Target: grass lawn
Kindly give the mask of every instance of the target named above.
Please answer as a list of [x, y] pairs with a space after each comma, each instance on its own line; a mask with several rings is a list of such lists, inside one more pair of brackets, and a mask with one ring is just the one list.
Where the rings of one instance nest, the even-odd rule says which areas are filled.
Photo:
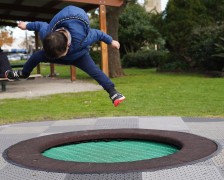
[[[107, 93], [103, 91], [74, 93], [59, 94], [30, 99], [5, 99], [0, 101], [0, 124], [4, 124], [17, 122], [28, 121], [56, 120], [77, 118], [100, 117], [106, 116], [110, 117], [115, 116], [174, 116], [197, 117], [224, 117], [224, 78], [208, 78], [203, 76], [192, 74], [157, 73], [154, 69], [125, 69], [126, 76], [112, 79], [118, 90], [126, 96], [126, 101], [116, 108], [112, 104]], [[64, 78], [69, 78], [69, 66], [60, 66], [55, 69]], [[77, 78], [93, 82], [95, 82], [82, 72], [77, 69]], [[42, 69], [42, 74], [49, 74], [48, 69], [50, 68], [44, 66]]]

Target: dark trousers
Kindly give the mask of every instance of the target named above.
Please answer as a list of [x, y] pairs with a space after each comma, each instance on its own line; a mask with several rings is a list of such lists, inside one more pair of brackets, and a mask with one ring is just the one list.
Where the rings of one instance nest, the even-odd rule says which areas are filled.
[[57, 64], [74, 65], [78, 68], [79, 68], [85, 72], [98, 82], [109, 94], [114, 89], [114, 85], [112, 81], [108, 78], [94, 62], [89, 54], [90, 53], [86, 53], [77, 59], [73, 61], [71, 56], [70, 59], [72, 60], [59, 59], [48, 59], [45, 55], [44, 51], [42, 50], [34, 53], [30, 58], [24, 65], [22, 70], [24, 75], [28, 77], [32, 71], [34, 67], [35, 67], [41, 62], [48, 62]]
[[74, 65], [82, 70], [88, 74], [100, 84], [105, 90], [110, 90], [108, 89], [114, 88], [114, 85], [112, 81], [106, 76], [104, 72], [102, 72], [100, 68], [96, 65], [89, 54], [86, 54], [80, 58], [79, 59], [74, 61], [73, 65]]

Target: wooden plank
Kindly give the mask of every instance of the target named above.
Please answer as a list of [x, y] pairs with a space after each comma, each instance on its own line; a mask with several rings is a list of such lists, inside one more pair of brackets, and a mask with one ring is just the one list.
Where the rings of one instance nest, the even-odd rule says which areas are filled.
[[[40, 74], [31, 74], [28, 78], [28, 79], [31, 78], [39, 78], [43, 76]], [[0, 81], [8, 81], [8, 79], [6, 78], [0, 78]]]
[[103, 5], [114, 6], [119, 7], [123, 4], [123, 0], [60, 0], [66, 2], [81, 3], [92, 4]]
[[[108, 59], [108, 48], [107, 44], [106, 44], [103, 42], [101, 42], [101, 53], [102, 61], [101, 59], [102, 68], [103, 72], [108, 76], [109, 76]], [[105, 5], [100, 5], [100, 27], [101, 31], [105, 32], [106, 33], [107, 33], [106, 18], [106, 9]]]
[[28, 79], [31, 78], [41, 78], [43, 76], [40, 74], [31, 74], [28, 78]]

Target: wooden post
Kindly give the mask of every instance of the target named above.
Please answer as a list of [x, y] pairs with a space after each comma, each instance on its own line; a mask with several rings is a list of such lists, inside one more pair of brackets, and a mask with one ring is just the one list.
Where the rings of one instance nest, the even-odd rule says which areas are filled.
[[75, 81], [76, 79], [76, 67], [72, 65], [70, 67], [70, 77], [71, 81]]
[[[101, 54], [102, 60], [101, 65], [102, 63], [102, 69], [104, 73], [108, 76], [109, 76], [108, 60], [108, 48], [107, 44], [106, 44], [103, 42], [101, 42]], [[101, 31], [105, 32], [106, 33], [107, 33], [106, 18], [106, 6], [104, 5], [100, 5], [100, 27]]]
[[[35, 31], [35, 49], [37, 52], [39, 45], [39, 38], [38, 33], [39, 32]], [[40, 65], [39, 63], [37, 66], [37, 74], [41, 74]]]
[[50, 63], [50, 77], [55, 77], [56, 76], [55, 71], [55, 65], [52, 63]]

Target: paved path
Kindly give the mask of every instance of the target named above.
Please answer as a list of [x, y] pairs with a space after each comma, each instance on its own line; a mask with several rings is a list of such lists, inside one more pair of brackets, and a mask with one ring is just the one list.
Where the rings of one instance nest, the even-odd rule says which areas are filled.
[[3, 180], [116, 180], [192, 180], [224, 180], [224, 119], [194, 118], [170, 117], [111, 117], [105, 118], [100, 118], [80, 119], [40, 122], [24, 123], [0, 126], [0, 149], [1, 153], [10, 146], [18, 142], [35, 137], [64, 132], [88, 130], [103, 129], [135, 128], [146, 129], [169, 130], [174, 131], [187, 132], [206, 137], [216, 141], [220, 144], [220, 151], [216, 155], [211, 157], [208, 159], [199, 161], [192, 164], [182, 166], [174, 168], [145, 172], [138, 172], [102, 174], [74, 174], [56, 173], [31, 170], [13, 165], [5, 161], [1, 155], [0, 158], [0, 179]]
[[11, 98], [32, 98], [38, 96], [43, 96], [52, 94], [63, 93], [73, 92], [90, 91], [102, 90], [102, 87], [95, 83], [92, 83], [87, 81], [83, 81], [79, 80], [72, 82], [68, 79], [49, 78], [43, 77], [45, 78], [37, 78], [34, 80], [22, 80], [18, 81], [10, 82], [7, 83], [7, 91], [5, 92], [1, 92], [0, 90], [0, 99]]

